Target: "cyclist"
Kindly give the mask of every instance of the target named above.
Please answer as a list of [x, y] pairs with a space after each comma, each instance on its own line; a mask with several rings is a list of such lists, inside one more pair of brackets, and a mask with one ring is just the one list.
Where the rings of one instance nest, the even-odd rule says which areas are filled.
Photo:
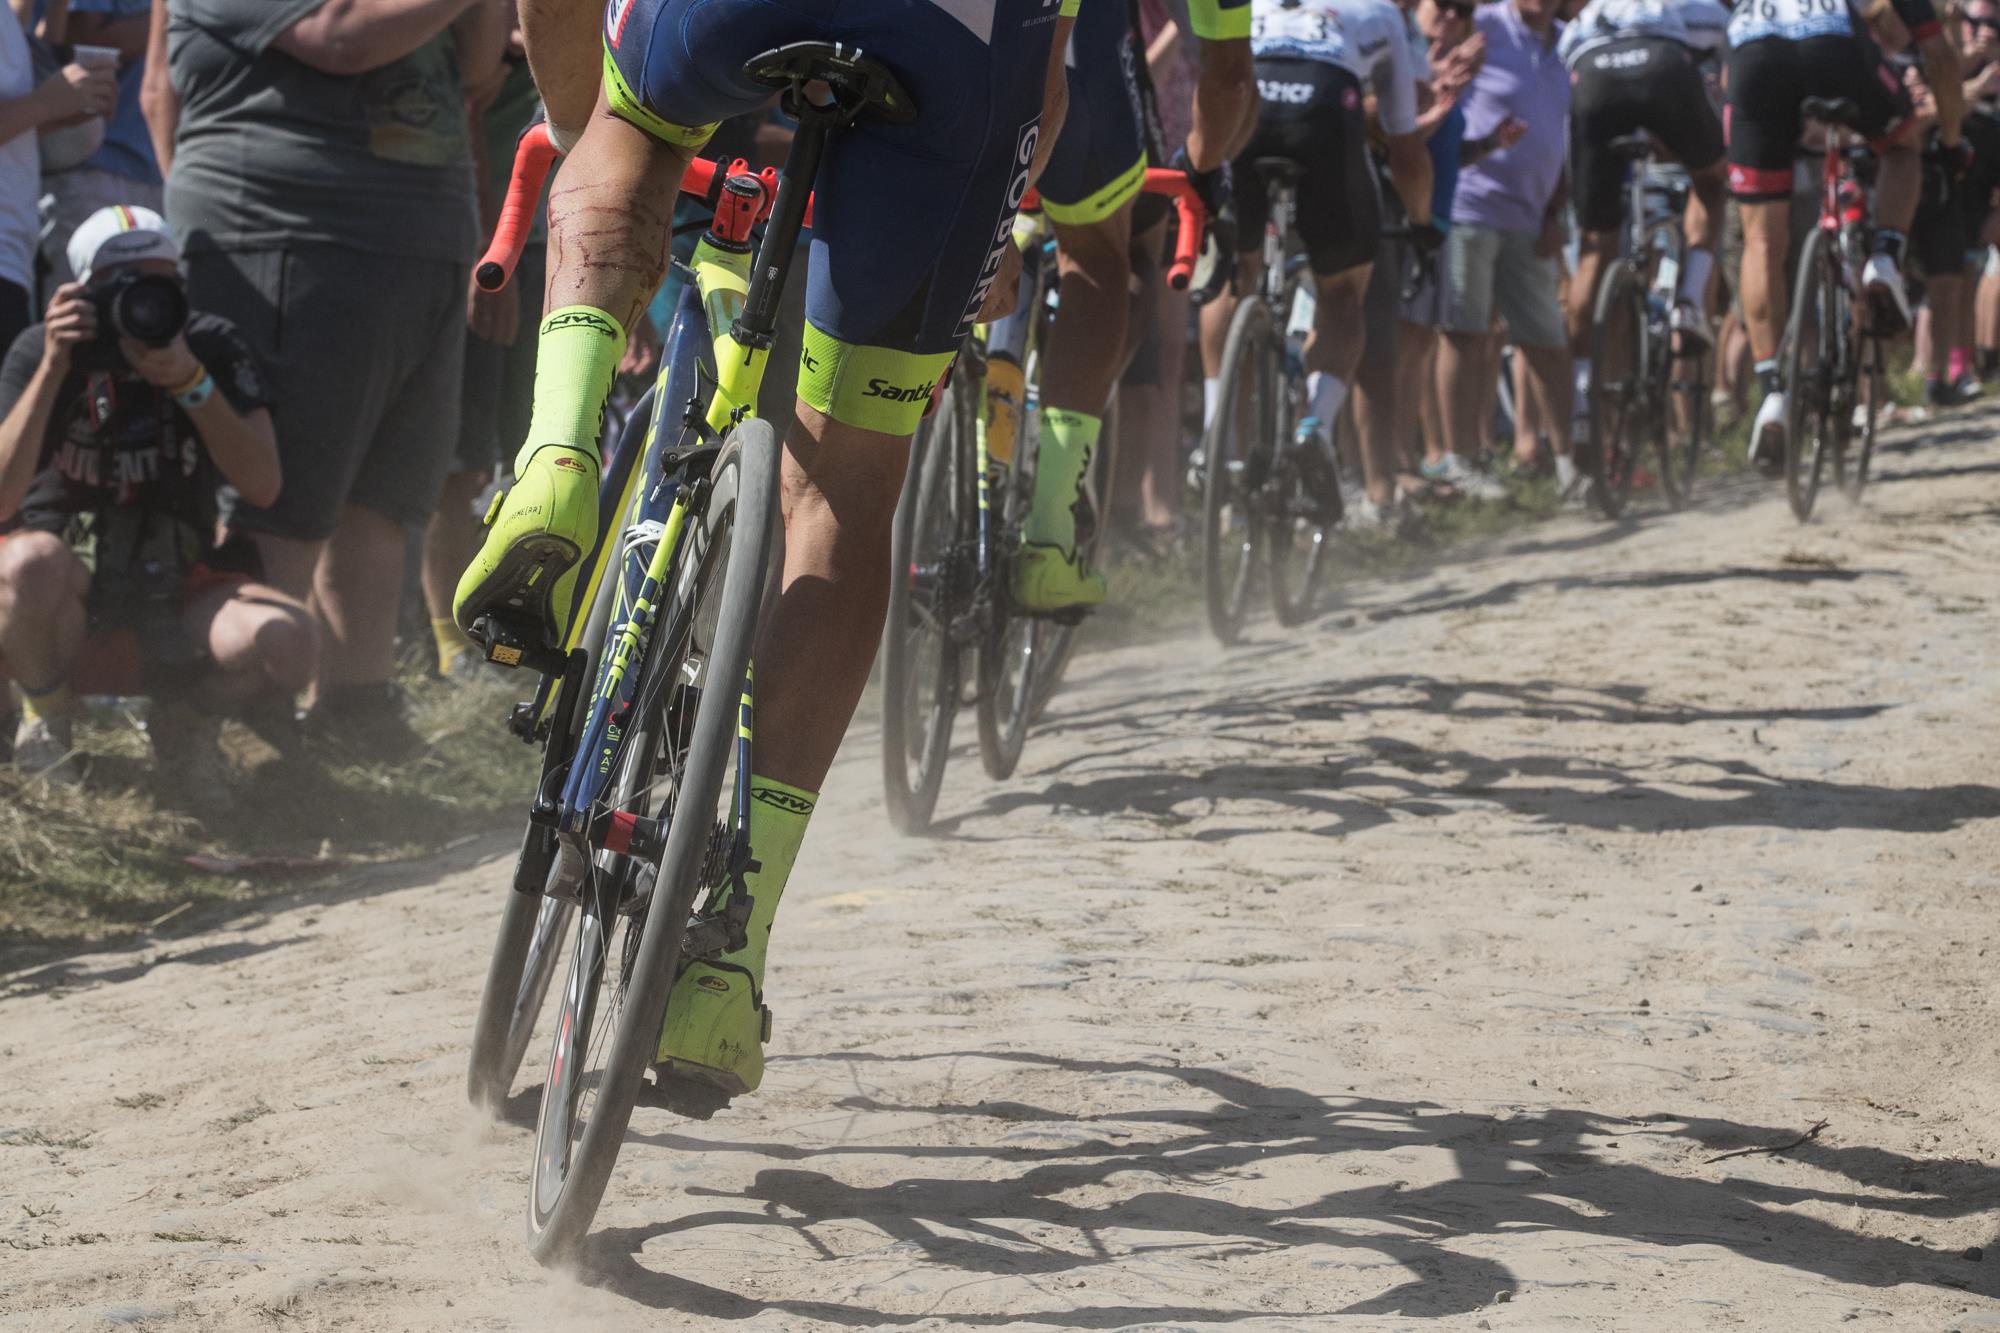
[[[1417, 128], [1417, 80], [1421, 71], [1403, 13], [1386, 0], [1254, 0], [1252, 46], [1262, 103], [1255, 130], [1234, 162], [1240, 286], [1255, 288], [1269, 200], [1259, 160], [1280, 157], [1298, 166], [1296, 229], [1306, 249], [1317, 295], [1314, 324], [1305, 347], [1308, 402], [1298, 428], [1301, 439], [1316, 442], [1331, 485], [1333, 431], [1363, 352], [1366, 323], [1363, 306], [1382, 229], [1370, 159], [1365, 93], [1373, 90], [1393, 182], [1414, 230], [1437, 235], [1431, 223], [1432, 167], [1424, 136]], [[1383, 431], [1382, 447], [1364, 451], [1363, 466], [1371, 508], [1380, 515], [1394, 507], [1395, 440]], [[1201, 312], [1201, 337], [1205, 378], [1215, 386], [1234, 301], [1218, 299]]]
[[1642, 130], [1657, 139], [1692, 177], [1683, 221], [1687, 242], [1670, 323], [1685, 351], [1700, 351], [1713, 343], [1705, 312], [1708, 284], [1721, 231], [1726, 180], [1723, 126], [1709, 99], [1699, 64], [1722, 51], [1730, 12], [1716, 0], [1593, 0], [1564, 30], [1558, 49], [1573, 77], [1570, 160], [1580, 247], [1569, 289], [1569, 320], [1579, 411], [1587, 399], [1592, 348], [1590, 342], [1599, 275], [1617, 251], [1624, 199], [1625, 165], [1609, 152], [1613, 140]]
[[1947, 154], [1961, 154], [1963, 99], [1956, 53], [1944, 36], [1930, 0], [1856, 0], [1829, 6], [1825, 0], [1756, 0], [1736, 8], [1728, 28], [1727, 98], [1729, 183], [1739, 202], [1746, 237], [1740, 279], [1742, 305], [1757, 372], [1767, 394], [1752, 429], [1751, 459], [1768, 472], [1783, 466], [1785, 405], [1778, 368], [1779, 345], [1786, 316], [1785, 269], [1794, 158], [1802, 130], [1801, 101], [1810, 96], [1850, 99], [1860, 110], [1856, 128], [1880, 156], [1874, 203], [1875, 243], [1862, 277], [1875, 331], [1893, 335], [1909, 326], [1910, 310], [1901, 272], [1906, 232], [1917, 204], [1921, 177], [1909, 94], [1883, 51], [1900, 51], [1912, 41], [1937, 99], [1939, 138]]
[[551, 262], [529, 433], [482, 549], [459, 583], [454, 612], [463, 627], [489, 612], [512, 615], [553, 646], [567, 618], [579, 559], [596, 538], [599, 424], [626, 335], [660, 282], [675, 194], [687, 165], [720, 120], [764, 105], [771, 92], [739, 72], [750, 57], [791, 42], [820, 39], [867, 51], [898, 72], [918, 113], [899, 126], [864, 117], [828, 144], [819, 182], [797, 410], [780, 479], [786, 534], [781, 591], [758, 646], [760, 770], [751, 776], [750, 836], [759, 865], [747, 878], [756, 905], [745, 950], [689, 969], [676, 983], [659, 1054], [663, 1081], [696, 1080], [735, 1094], [755, 1089], [762, 1076], [762, 975], [770, 925], [824, 777], [869, 673], [885, 611], [890, 527], [913, 431], [963, 336], [975, 321], [1003, 313], [1020, 259], [1010, 237], [1015, 208], [1044, 165], [1067, 103], [1062, 64], [1077, 0], [991, 0], [942, 6], [925, 0], [864, 0], [812, 17], [771, 0], [616, 0], [604, 14], [602, 88], [550, 196]]

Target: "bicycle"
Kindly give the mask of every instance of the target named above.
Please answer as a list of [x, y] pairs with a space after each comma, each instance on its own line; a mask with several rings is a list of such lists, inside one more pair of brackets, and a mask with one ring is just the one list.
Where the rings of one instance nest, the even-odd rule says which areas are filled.
[[[671, 987], [684, 965], [742, 948], [751, 904], [742, 877], [755, 861], [747, 836], [755, 709], [750, 653], [777, 529], [778, 436], [754, 411], [779, 305], [828, 135], [864, 113], [903, 122], [915, 114], [908, 95], [880, 62], [828, 43], [800, 42], [760, 54], [745, 65], [747, 77], [781, 92], [798, 128], [781, 174], [696, 161], [681, 186], [715, 208], [696, 247], [663, 351], [641, 448], [604, 475], [604, 513], [619, 517], [584, 570], [565, 652], [547, 651], [500, 615], [474, 627], [490, 659], [543, 673], [534, 698], [513, 710], [514, 732], [543, 746], [542, 772], [482, 1002], [467, 1090], [488, 1109], [506, 1097], [566, 938], [570, 969], [558, 1003], [527, 1199], [528, 1246], [541, 1262], [555, 1262], [575, 1251], [599, 1205], [639, 1100], [702, 1119], [719, 1103], [684, 1085], [648, 1082]], [[499, 228], [476, 274], [489, 290], [506, 282], [555, 151], [539, 125], [523, 138]], [[825, 83], [831, 100], [818, 104], [802, 95], [807, 82]], [[752, 230], [766, 225], [752, 265]]]
[[[1268, 566], [1268, 589], [1276, 619], [1287, 627], [1309, 619], [1326, 572], [1330, 534], [1346, 517], [1335, 454], [1296, 434], [1306, 401], [1303, 335], [1293, 312], [1314, 293], [1304, 265], [1289, 254], [1289, 237], [1297, 208], [1298, 164], [1287, 158], [1259, 158], [1255, 166], [1267, 185], [1269, 209], [1258, 290], [1242, 298], [1230, 319], [1220, 365], [1220, 391], [1202, 443], [1204, 592], [1210, 629], [1224, 645], [1236, 642], [1246, 616], [1249, 590], [1260, 564]], [[1382, 230], [1384, 240], [1419, 240], [1415, 228]], [[1435, 257], [1419, 246], [1417, 264], [1431, 266]]]
[[[1014, 313], [969, 337], [934, 412], [917, 434], [892, 536], [892, 589], [883, 645], [883, 761], [886, 804], [892, 822], [902, 833], [922, 833], [934, 815], [957, 713], [964, 703], [965, 658], [974, 658], [973, 697], [982, 765], [991, 779], [1005, 780], [1017, 765], [1028, 729], [1052, 695], [1086, 612], [1032, 614], [1012, 603], [1009, 563], [1032, 505], [1039, 433], [1038, 370], [1054, 278], [1054, 255], [1033, 222], [1016, 233], [1025, 256]], [[1145, 188], [1173, 195], [1181, 224], [1168, 281], [1185, 288], [1206, 220], [1183, 172], [1151, 169]], [[1101, 497], [1111, 475], [1114, 432], [1108, 424], [1086, 477], [1078, 529], [1078, 548], [1095, 561], [1104, 537]]]
[[1671, 508], [1679, 510], [1689, 505], [1708, 432], [1708, 351], [1676, 352], [1670, 322], [1686, 247], [1680, 221], [1690, 186], [1684, 181], [1660, 191], [1647, 180], [1655, 149], [1649, 136], [1641, 134], [1615, 138], [1608, 147], [1626, 170], [1625, 230], [1619, 254], [1601, 277], [1593, 309], [1592, 345], [1597, 359], [1589, 390], [1589, 418], [1594, 441], [1592, 498], [1605, 518], [1618, 518], [1628, 501], [1639, 458], [1649, 444], [1658, 463], [1661, 486]]
[[[1852, 100], [1811, 97], [1801, 102], [1802, 115], [1826, 125], [1820, 214], [1798, 265], [1793, 302], [1785, 331], [1781, 375], [1786, 395], [1785, 472], [1788, 502], [1800, 523], [1809, 520], [1830, 454], [1837, 484], [1856, 501], [1865, 487], [1877, 431], [1877, 412], [1884, 390], [1884, 341], [1874, 333], [1860, 288], [1872, 234], [1866, 213], [1866, 182], [1860, 177], [1867, 150], [1848, 143], [1848, 135], [1859, 118], [1859, 107]], [[1849, 452], [1857, 426], [1862, 437], [1850, 471]]]

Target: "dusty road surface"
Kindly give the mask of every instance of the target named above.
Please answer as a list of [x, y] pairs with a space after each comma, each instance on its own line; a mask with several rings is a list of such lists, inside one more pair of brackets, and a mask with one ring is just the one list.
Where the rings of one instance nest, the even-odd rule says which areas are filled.
[[1930, 1330], [2000, 1328], [2000, 1014], [2000, 790], [1994, 779], [2000, 699], [2000, 414], [1957, 416], [1888, 456], [1864, 510], [1833, 500], [1802, 530], [1765, 486], [1722, 487], [1694, 514], [1615, 527], [1568, 518], [1422, 576], [1360, 587], [1318, 624], [1224, 653], [1198, 638], [1085, 656], [1014, 781], [992, 786], [963, 755], [945, 793], [946, 837], [900, 840], [882, 822], [873, 730], [852, 736], [777, 932], [775, 1059], [763, 1094], [704, 1126], [641, 1109], [584, 1265], [563, 1275], [537, 1270], [519, 1243], [538, 1057], [501, 1125], [476, 1125], [462, 1105], [463, 1051], [504, 883], [506, 840], [209, 922], [139, 948], [33, 961], [0, 990], [0, 1326], [24, 1329], [1117, 1328]]

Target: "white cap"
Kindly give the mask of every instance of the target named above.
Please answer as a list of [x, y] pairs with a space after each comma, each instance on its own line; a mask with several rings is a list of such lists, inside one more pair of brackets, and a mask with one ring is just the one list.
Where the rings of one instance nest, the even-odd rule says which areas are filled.
[[65, 252], [78, 282], [87, 282], [94, 268], [150, 259], [178, 260], [181, 252], [164, 219], [153, 209], [136, 206], [115, 205], [101, 208], [85, 219], [72, 234]]

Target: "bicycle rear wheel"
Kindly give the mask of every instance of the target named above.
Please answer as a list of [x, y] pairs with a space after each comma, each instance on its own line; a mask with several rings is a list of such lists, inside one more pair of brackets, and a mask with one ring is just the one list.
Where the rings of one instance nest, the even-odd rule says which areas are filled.
[[1710, 361], [1708, 353], [1676, 357], [1669, 353], [1666, 358], [1666, 394], [1660, 399], [1666, 406], [1666, 420], [1656, 435], [1662, 489], [1672, 510], [1686, 509], [1693, 499], [1701, 464], [1712, 430], [1712, 406], [1710, 400]]
[[748, 776], [735, 771], [748, 666], [775, 524], [778, 447], [769, 423], [753, 419], [733, 429], [709, 471], [713, 486], [702, 510], [693, 516], [642, 661], [639, 689], [606, 800], [610, 810], [665, 820], [666, 838], [656, 857], [598, 853], [582, 895], [538, 1123], [527, 1210], [528, 1246], [541, 1263], [559, 1262], [580, 1244], [603, 1197], [659, 1038], [668, 995], [679, 970], [685, 931], [697, 904], [708, 905], [729, 880], [729, 851], [738, 832], [734, 788]]
[[1258, 558], [1259, 526], [1257, 508], [1275, 442], [1270, 432], [1277, 415], [1278, 368], [1272, 313], [1263, 300], [1253, 295], [1240, 301], [1225, 339], [1216, 409], [1203, 439], [1206, 468], [1203, 515], [1204, 586], [1210, 628], [1220, 642], [1230, 645], [1240, 636]]
[[892, 823], [905, 834], [922, 833], [934, 815], [959, 701], [962, 656], [955, 626], [963, 614], [973, 520], [970, 419], [960, 400], [970, 400], [954, 381], [937, 410], [915, 436], [909, 476], [897, 509], [892, 539], [892, 578], [883, 645], [883, 769], [887, 810]]
[[1829, 450], [1833, 444], [1831, 379], [1842, 358], [1846, 311], [1839, 295], [1843, 283], [1828, 233], [1816, 228], [1809, 236], [1800, 263], [1785, 337], [1783, 380], [1786, 394], [1785, 471], [1788, 501], [1798, 521], [1807, 522], [1813, 510]]
[[1622, 259], [1609, 267], [1600, 284], [1594, 309], [1593, 332], [1594, 365], [1589, 392], [1589, 416], [1592, 432], [1593, 501], [1605, 518], [1618, 518], [1628, 502], [1638, 455], [1658, 423], [1649, 421], [1647, 382], [1651, 370], [1645, 293], [1637, 268]]

